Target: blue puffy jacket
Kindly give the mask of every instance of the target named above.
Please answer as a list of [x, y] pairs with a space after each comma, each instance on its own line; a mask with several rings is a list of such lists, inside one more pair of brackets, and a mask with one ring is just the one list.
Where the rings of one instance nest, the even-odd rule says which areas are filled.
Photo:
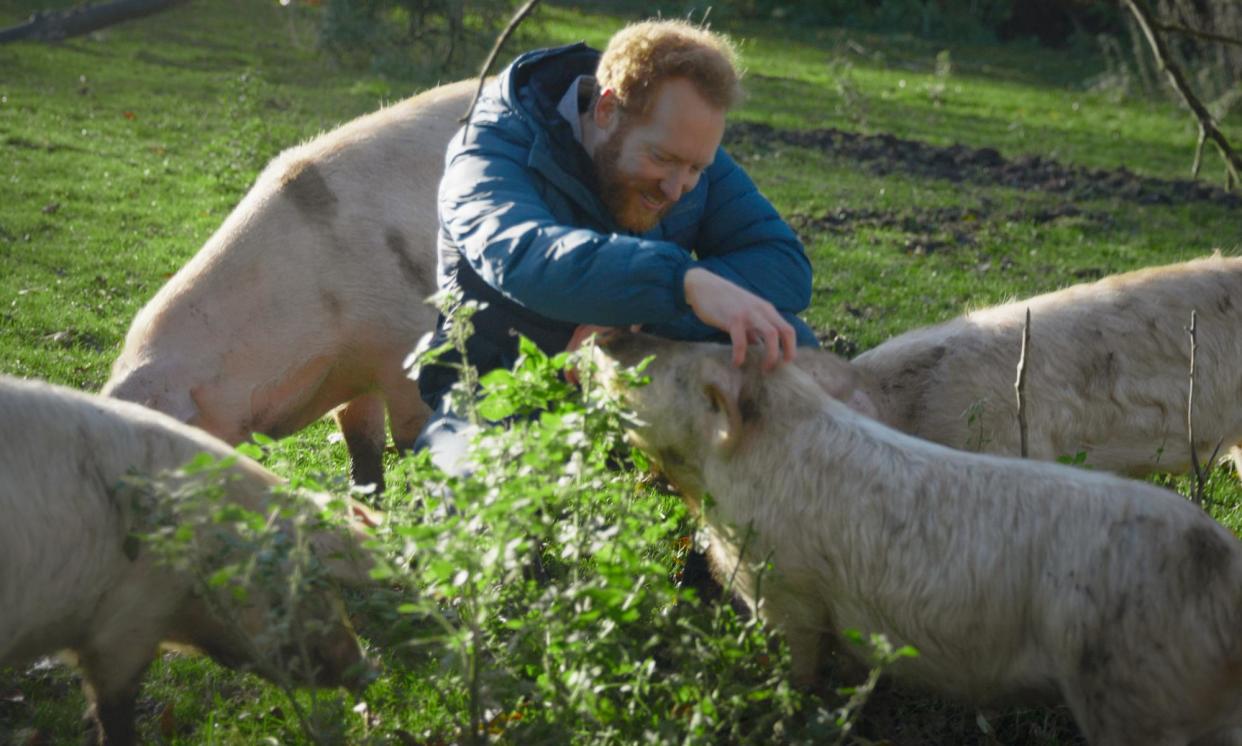
[[[488, 304], [474, 317], [475, 331], [466, 349], [471, 363], [481, 371], [512, 366], [517, 356], [517, 332], [529, 337], [548, 353], [563, 351], [578, 323], [619, 326], [641, 323], [651, 333], [678, 339], [728, 341], [727, 335], [700, 322], [684, 300], [683, 274], [691, 267], [702, 266], [770, 301], [797, 330], [799, 345], [817, 346], [814, 334], [795, 314], [809, 305], [811, 270], [800, 241], [745, 173], [721, 148], [692, 191], [683, 196], [656, 227], [639, 237], [620, 230], [597, 195], [593, 163], [556, 107], [577, 76], [594, 74], [600, 53], [581, 44], [524, 53], [486, 88], [465, 131], [453, 136], [446, 155], [446, 169], [439, 191], [438, 280], [441, 288], [459, 288], [464, 298]], [[420, 374], [422, 396], [434, 409], [455, 378], [451, 368], [431, 365]], [[437, 331], [437, 344], [445, 339], [443, 317]]]

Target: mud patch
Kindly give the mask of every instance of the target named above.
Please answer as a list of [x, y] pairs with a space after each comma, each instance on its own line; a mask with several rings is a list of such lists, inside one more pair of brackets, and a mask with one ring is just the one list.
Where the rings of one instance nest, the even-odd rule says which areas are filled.
[[912, 255], [926, 255], [959, 248], [976, 246], [976, 234], [987, 226], [1000, 222], [1014, 222], [1044, 225], [1065, 221], [1105, 229], [1114, 225], [1113, 216], [1101, 211], [1087, 211], [1068, 203], [1046, 207], [1000, 211], [992, 201], [985, 198], [974, 207], [937, 207], [888, 210], [840, 207], [831, 209], [820, 215], [791, 213], [787, 219], [805, 243], [818, 234], [847, 235], [861, 228], [889, 230], [908, 234], [903, 243], [903, 250]]
[[1231, 207], [1242, 207], [1242, 197], [1202, 181], [1170, 180], [1139, 176], [1122, 167], [1109, 170], [1067, 165], [1036, 155], [1007, 159], [994, 148], [973, 148], [963, 145], [938, 146], [885, 134], [865, 135], [832, 128], [808, 130], [777, 129], [762, 123], [733, 122], [726, 132], [726, 142], [731, 145], [746, 145], [760, 152], [770, 151], [774, 145], [781, 144], [820, 150], [838, 158], [858, 161], [880, 176], [897, 173], [907, 176], [1047, 192], [1064, 195], [1074, 201], [1113, 198], [1144, 204], [1182, 204], [1190, 202], [1205, 202]]
[[841, 333], [836, 328], [829, 328], [825, 330], [816, 329], [816, 335], [821, 347], [847, 359], [852, 358], [858, 354], [860, 348], [856, 340]]
[[889, 744], [893, 746], [939, 746], [943, 744], [956, 744], [962, 746], [993, 746], [997, 744], [1040, 744], [1055, 743], [1067, 746], [1085, 746], [1085, 742], [1075, 725], [1068, 709], [1063, 706], [1047, 709], [1015, 709], [1005, 708], [988, 711], [987, 718], [992, 734], [986, 734], [980, 730], [978, 714], [968, 707], [926, 695], [895, 689], [885, 681], [867, 702], [856, 732], [867, 742]]

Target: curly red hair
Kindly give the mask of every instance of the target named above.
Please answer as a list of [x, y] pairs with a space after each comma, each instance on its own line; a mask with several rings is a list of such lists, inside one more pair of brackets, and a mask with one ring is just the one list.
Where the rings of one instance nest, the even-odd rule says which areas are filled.
[[671, 78], [683, 78], [689, 81], [708, 102], [726, 112], [740, 101], [743, 95], [741, 84], [742, 74], [734, 45], [727, 37], [681, 20], [657, 20], [629, 24], [611, 38], [599, 62], [596, 74], [599, 90], [612, 89], [625, 112], [642, 117], [647, 114], [661, 83]]

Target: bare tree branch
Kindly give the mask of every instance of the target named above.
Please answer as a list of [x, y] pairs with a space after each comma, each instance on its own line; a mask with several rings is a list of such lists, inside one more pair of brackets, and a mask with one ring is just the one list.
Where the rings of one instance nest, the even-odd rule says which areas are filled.
[[1199, 30], [1177, 23], [1167, 23], [1155, 22], [1154, 26], [1157, 30], [1168, 33], [1177, 33], [1202, 39], [1215, 42], [1242, 47], [1242, 39], [1217, 34]]
[[110, 25], [156, 13], [184, 3], [190, 0], [114, 0], [110, 2], [71, 8], [61, 11], [43, 11], [34, 13], [26, 23], [0, 30], [0, 44], [19, 40], [56, 41], [90, 32]]
[[1164, 71], [1174, 87], [1198, 120], [1204, 134], [1214, 143], [1224, 159], [1227, 171], [1226, 182], [1231, 187], [1239, 181], [1239, 173], [1242, 169], [1242, 158], [1233, 150], [1225, 137], [1216, 126], [1210, 114], [1195, 95], [1180, 68], [1173, 60], [1156, 23], [1142, 0], [1121, 0], [1134, 16], [1148, 41], [1160, 69]]
[[1027, 308], [1022, 332], [1021, 349], [1017, 370], [1017, 377], [1014, 385], [1017, 404], [1017, 415], [1020, 438], [1020, 455], [1023, 459], [1028, 457], [1028, 429], [1026, 417], [1026, 399], [1025, 395], [1026, 381], [1026, 369], [1030, 338], [1030, 326], [1031, 318], [1030, 309]]
[[533, 11], [539, 0], [529, 0], [515, 13], [506, 27], [497, 38], [480, 72], [478, 85], [467, 111], [460, 120], [466, 125], [463, 129], [463, 142], [467, 133], [470, 119], [483, 89], [487, 76], [495, 62], [503, 45], [527, 16]]

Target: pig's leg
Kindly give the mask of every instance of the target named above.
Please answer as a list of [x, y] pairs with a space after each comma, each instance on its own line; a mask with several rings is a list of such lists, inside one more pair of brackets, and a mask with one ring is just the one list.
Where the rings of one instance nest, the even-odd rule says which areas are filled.
[[374, 484], [378, 494], [385, 489], [382, 458], [386, 435], [384, 401], [379, 393], [369, 393], [354, 399], [335, 410], [334, 415], [346, 443], [350, 457], [350, 467], [351, 481], [356, 485]]
[[137, 742], [134, 720], [136, 703], [142, 676], [154, 656], [158, 641], [142, 640], [142, 634], [127, 639], [107, 640], [93, 640], [90, 648], [79, 651], [79, 662], [82, 672], [87, 699], [90, 704], [88, 715], [95, 723], [97, 743], [109, 746], [128, 746]]
[[1232, 462], [1236, 472], [1241, 479], [1242, 477], [1242, 442], [1230, 448], [1228, 453], [1225, 459]]
[[1192, 742], [1192, 746], [1242, 746], [1242, 730], [1238, 729], [1226, 729], [1210, 735], [1196, 740]]
[[[1158, 702], [1147, 697], [1155, 692], [1156, 687], [1118, 686], [1123, 683], [1121, 677], [1098, 672], [1092, 672], [1074, 677], [1062, 684], [1062, 694], [1087, 742], [1095, 746], [1132, 746], [1136, 744], [1155, 746], [1186, 746], [1190, 739], [1174, 724], [1169, 712], [1146, 714]], [[1127, 697], [1119, 697], [1115, 694], [1124, 689], [1127, 693]], [[1147, 707], [1140, 703], [1147, 698]]]
[[811, 690], [817, 682], [820, 665], [822, 661], [822, 631], [817, 628], [802, 626], [790, 626], [784, 630], [791, 654], [791, 682], [795, 687]]
[[404, 371], [400, 371], [396, 379], [385, 381], [383, 385], [384, 393], [387, 403], [391, 429], [394, 443], [397, 449], [402, 452], [412, 449], [415, 442], [431, 414], [430, 410], [422, 400], [417, 382], [406, 377]]

